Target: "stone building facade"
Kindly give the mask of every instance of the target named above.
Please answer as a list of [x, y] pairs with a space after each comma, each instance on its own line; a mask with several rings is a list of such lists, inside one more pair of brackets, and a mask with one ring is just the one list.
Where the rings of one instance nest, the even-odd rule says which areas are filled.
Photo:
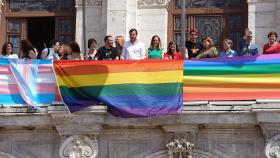
[[[39, 109], [4, 107], [0, 107], [0, 157], [7, 158], [177, 158], [181, 157], [206, 158], [280, 158], [280, 101], [274, 100], [258, 100], [256, 101], [224, 102], [191, 102], [185, 103], [181, 114], [144, 118], [123, 119], [114, 117], [107, 113], [106, 106], [97, 106], [88, 108], [74, 114], [69, 114], [63, 105], [54, 105]], [[129, 28], [136, 27], [139, 31], [139, 37], [148, 47], [150, 38], [155, 32], [161, 37], [165, 46], [169, 40], [168, 31], [168, 16], [169, 0], [86, 0], [86, 32], [87, 38], [95, 37], [100, 42], [105, 35], [110, 34], [114, 36], [121, 34], [127, 37]], [[248, 0], [248, 26], [255, 34], [254, 40], [260, 47], [267, 41], [266, 36], [267, 32], [274, 30], [279, 32], [280, 0]], [[83, 38], [82, 19], [82, 1], [76, 1], [76, 20], [75, 39], [82, 45]], [[10, 17], [2, 11], [1, 21], [1, 29], [3, 29], [3, 19]], [[2, 10], [6, 3], [2, 3]], [[2, 39], [7, 39], [1, 34]]]
[[280, 124], [280, 113], [279, 102], [265, 101], [230, 102], [193, 102], [185, 103], [183, 110], [181, 114], [145, 118], [137, 118], [127, 119], [114, 117], [107, 113], [106, 106], [99, 106], [91, 107], [75, 114], [69, 114], [63, 106], [56, 105], [38, 109], [14, 108], [1, 108], [0, 127], [0, 136], [1, 140], [0, 145], [0, 156], [6, 158], [98, 158], [178, 158], [182, 155], [182, 158], [263, 158], [279, 158]]

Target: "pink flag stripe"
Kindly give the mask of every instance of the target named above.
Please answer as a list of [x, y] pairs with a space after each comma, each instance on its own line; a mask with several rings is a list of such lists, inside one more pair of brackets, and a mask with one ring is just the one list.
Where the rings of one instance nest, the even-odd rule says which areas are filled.
[[[55, 92], [57, 88], [56, 83], [42, 83], [37, 85], [37, 92], [40, 94], [50, 94]], [[16, 84], [11, 84], [7, 85], [1, 85], [0, 88], [0, 95], [3, 94], [19, 94], [19, 90]]]
[[[39, 65], [38, 70], [39, 75], [41, 73], [53, 73], [53, 70], [51, 66], [49, 65]], [[5, 65], [0, 65], [0, 74], [3, 75], [10, 75], [12, 73], [10, 67], [11, 66]]]

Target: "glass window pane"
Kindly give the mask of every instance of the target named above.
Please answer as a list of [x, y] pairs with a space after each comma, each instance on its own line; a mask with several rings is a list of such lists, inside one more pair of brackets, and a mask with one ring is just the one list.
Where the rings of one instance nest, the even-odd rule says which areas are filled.
[[[174, 40], [177, 44], [180, 49], [182, 43], [182, 41], [181, 43], [182, 39], [181, 32], [175, 32], [174, 35]], [[186, 30], [186, 40], [188, 40], [188, 34]]]
[[181, 44], [181, 33], [179, 32], [175, 32], [174, 35], [174, 40], [177, 44], [179, 47]]
[[[174, 18], [174, 27], [173, 25], [174, 30], [181, 30], [181, 15], [175, 15]], [[188, 19], [186, 14], [186, 25], [185, 29], [188, 29]]]
[[[242, 0], [186, 0], [186, 7], [198, 8], [202, 7], [203, 8], [215, 7], [219, 8], [230, 7], [240, 7], [242, 4]], [[181, 7], [181, 1], [183, 0], [175, 0], [174, 2], [174, 6], [176, 9], [180, 9]]]
[[14, 53], [16, 53], [18, 56], [19, 54], [20, 44], [21, 36], [19, 35], [8, 35], [8, 41], [12, 43], [13, 44], [14, 50], [13, 49]]
[[174, 0], [174, 5], [176, 6], [174, 6], [176, 9], [180, 9], [181, 7], [181, 0]]
[[242, 38], [242, 34], [239, 32], [230, 32], [228, 33], [227, 34], [227, 38], [231, 39], [233, 42], [233, 48], [234, 50], [238, 50], [238, 44], [241, 38]]
[[59, 22], [59, 28], [58, 30], [60, 34], [67, 33], [73, 33], [74, 29], [73, 28], [73, 20], [71, 19], [60, 19]]
[[188, 6], [193, 7], [216, 7], [220, 8], [227, 7], [240, 7], [238, 6], [242, 5], [242, 0], [192, 0], [191, 4]]
[[215, 45], [219, 45], [221, 42], [221, 17], [219, 16], [195, 16], [195, 27], [198, 29], [199, 33], [198, 40], [201, 41], [202, 41], [202, 39], [206, 37], [210, 37], [212, 38]]
[[72, 41], [73, 41], [73, 37], [71, 36], [64, 35], [66, 36], [62, 35], [60, 35], [58, 38], [58, 40], [62, 43], [68, 43]]
[[10, 33], [21, 33], [22, 27], [22, 20], [16, 19], [9, 19], [7, 25], [7, 31]]
[[21, 11], [19, 12], [34, 11], [62, 11], [60, 10], [69, 11], [74, 11], [75, 9], [75, 1], [73, 0], [9, 0], [9, 6], [8, 10], [15, 12]]
[[241, 16], [228, 16], [226, 20], [226, 24], [228, 29], [238, 29], [242, 27], [242, 23]]

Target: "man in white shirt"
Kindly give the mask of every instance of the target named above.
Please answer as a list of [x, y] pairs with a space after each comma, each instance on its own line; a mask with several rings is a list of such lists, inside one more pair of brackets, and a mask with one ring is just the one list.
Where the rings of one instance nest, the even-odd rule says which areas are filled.
[[124, 46], [122, 50], [121, 57], [121, 59], [128, 60], [138, 60], [145, 59], [146, 55], [144, 43], [141, 42], [137, 40], [137, 37], [138, 33], [136, 29], [132, 29], [129, 31], [130, 41], [125, 42]]

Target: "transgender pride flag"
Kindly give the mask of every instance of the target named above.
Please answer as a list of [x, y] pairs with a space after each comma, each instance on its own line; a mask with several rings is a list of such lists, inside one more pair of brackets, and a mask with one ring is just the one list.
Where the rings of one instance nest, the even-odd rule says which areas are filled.
[[52, 60], [33, 60], [11, 59], [0, 59], [0, 104], [5, 105], [21, 106], [22, 104], [32, 106], [37, 106], [47, 104], [51, 104], [55, 99], [55, 95], [57, 90], [56, 83], [52, 67]]

